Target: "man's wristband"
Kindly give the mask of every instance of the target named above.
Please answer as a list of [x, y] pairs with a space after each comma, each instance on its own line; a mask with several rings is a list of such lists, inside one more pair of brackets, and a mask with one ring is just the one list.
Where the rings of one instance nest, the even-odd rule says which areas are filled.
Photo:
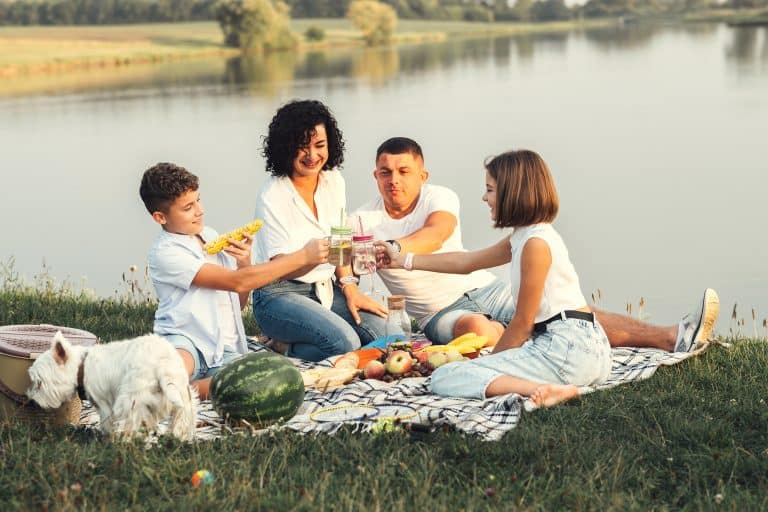
[[414, 253], [407, 253], [404, 260], [403, 264], [403, 268], [408, 271], [414, 270], [413, 269], [413, 267]]
[[389, 239], [391, 240], [386, 240], [386, 242], [392, 245], [396, 251], [396, 252], [400, 253], [401, 251], [401, 247], [398, 241], [393, 239]]

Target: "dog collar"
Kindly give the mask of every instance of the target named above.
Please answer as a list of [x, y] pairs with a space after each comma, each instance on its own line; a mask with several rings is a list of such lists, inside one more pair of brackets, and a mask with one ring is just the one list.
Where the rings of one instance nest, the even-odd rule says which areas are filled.
[[88, 400], [87, 394], [84, 387], [84, 363], [87, 356], [87, 352], [85, 352], [78, 368], [77, 379], [77, 385], [76, 389], [78, 396], [81, 400]]

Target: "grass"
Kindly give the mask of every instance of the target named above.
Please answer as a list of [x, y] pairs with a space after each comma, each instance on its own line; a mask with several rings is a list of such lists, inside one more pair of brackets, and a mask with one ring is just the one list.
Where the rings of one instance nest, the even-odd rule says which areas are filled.
[[[147, 63], [154, 63], [201, 57], [238, 55], [239, 51], [222, 47], [222, 35], [216, 22], [189, 22], [184, 23], [150, 24], [110, 26], [64, 26], [0, 27], [0, 77], [115, 67]], [[558, 31], [569, 30], [579, 26], [595, 26], [613, 22], [606, 20], [583, 22], [531, 23], [499, 23], [437, 22], [404, 20], [399, 23], [395, 42], [415, 42], [444, 39], [448, 37], [483, 37], [493, 34], [526, 33], [536, 31]], [[304, 19], [293, 21], [293, 30], [301, 35], [311, 25], [319, 26], [326, 31], [326, 41], [301, 43], [303, 49], [363, 44], [361, 34], [346, 19]]]
[[[216, 441], [187, 445], [166, 438], [150, 450], [139, 444], [115, 444], [73, 427], [45, 429], [9, 420], [0, 420], [0, 499], [4, 510], [52, 509], [209, 510], [460, 510], [513, 509], [526, 510], [698, 510], [702, 509], [757, 510], [768, 508], [768, 379], [768, 342], [738, 339], [729, 350], [718, 345], [696, 358], [661, 370], [650, 380], [589, 395], [565, 405], [524, 415], [519, 426], [495, 444], [451, 432], [438, 432], [416, 439], [401, 431], [369, 436], [344, 431], [333, 437], [304, 436], [283, 432], [252, 436], [233, 435]], [[109, 300], [50, 286], [29, 287], [7, 278], [0, 288], [0, 325], [43, 322], [86, 328], [108, 341], [149, 331], [155, 304], [138, 293]], [[212, 485], [195, 489], [189, 480], [197, 469], [209, 469], [217, 479]]]

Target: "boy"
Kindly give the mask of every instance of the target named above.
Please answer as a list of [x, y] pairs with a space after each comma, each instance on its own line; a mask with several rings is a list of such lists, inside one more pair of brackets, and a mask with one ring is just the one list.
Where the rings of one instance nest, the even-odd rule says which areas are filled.
[[241, 313], [242, 306], [247, 302], [249, 292], [306, 266], [312, 267], [328, 261], [328, 241], [324, 239], [311, 239], [302, 249], [265, 263], [251, 265], [251, 251], [252, 237], [247, 236], [241, 241], [230, 239], [228, 247], [218, 254], [208, 255], [202, 245], [218, 237], [217, 232], [203, 224], [203, 211], [200, 201], [198, 178], [182, 167], [169, 163], [158, 163], [143, 174], [139, 194], [152, 217], [162, 228], [149, 253], [149, 271], [159, 302], [155, 317], [154, 332], [165, 337], [176, 348], [184, 363], [192, 383], [196, 385], [201, 399], [208, 399], [210, 378], [226, 363], [247, 351], [246, 341]]

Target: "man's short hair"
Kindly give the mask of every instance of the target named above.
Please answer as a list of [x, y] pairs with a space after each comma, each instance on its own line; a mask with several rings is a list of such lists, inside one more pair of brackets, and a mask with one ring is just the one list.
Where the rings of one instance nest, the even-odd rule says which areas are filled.
[[396, 155], [400, 154], [409, 153], [415, 157], [419, 157], [423, 161], [424, 159], [421, 147], [416, 141], [406, 137], [394, 137], [385, 141], [378, 147], [376, 155], [376, 161], [384, 153]]
[[196, 191], [199, 186], [199, 178], [182, 167], [171, 163], [158, 163], [145, 171], [142, 178], [139, 192], [142, 200], [150, 214], [158, 211], [168, 213], [171, 203], [187, 191]]

